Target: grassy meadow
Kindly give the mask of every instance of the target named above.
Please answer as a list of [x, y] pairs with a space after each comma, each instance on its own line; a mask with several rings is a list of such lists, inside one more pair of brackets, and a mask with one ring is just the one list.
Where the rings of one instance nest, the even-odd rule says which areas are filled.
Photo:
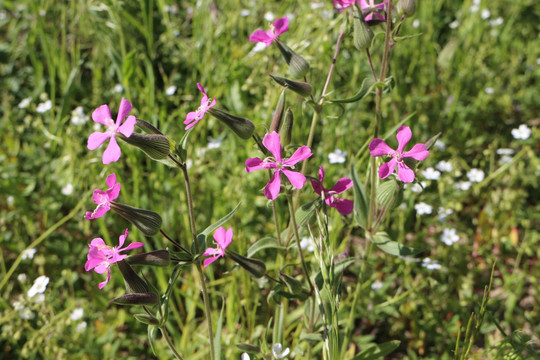
[[[134, 104], [131, 114], [152, 124], [177, 143], [183, 138], [186, 114], [200, 106], [199, 82], [217, 102], [216, 107], [251, 120], [259, 137], [267, 132], [282, 89], [267, 74], [285, 76], [288, 68], [275, 45], [262, 49], [248, 39], [252, 32], [287, 14], [290, 30], [279, 37], [311, 64], [306, 79], [320, 97], [346, 15], [335, 11], [331, 1], [180, 1], [2, 0], [0, 10], [0, 359], [168, 359], [174, 357], [159, 334], [151, 347], [148, 326], [131, 316], [143, 312], [139, 306], [117, 306], [108, 301], [125, 293], [121, 273], [113, 266], [111, 282], [101, 291], [97, 287], [105, 276], [84, 270], [90, 240], [99, 236], [111, 245], [129, 227], [129, 242], [145, 242], [145, 252], [171, 246], [163, 236], [148, 237], [112, 211], [98, 220], [83, 220], [86, 211], [94, 209], [92, 190], [105, 188], [105, 177], [114, 172], [122, 184], [121, 203], [160, 213], [164, 230], [189, 249], [192, 240], [183, 172], [146, 157], [142, 151], [121, 142], [121, 160], [104, 166], [101, 160], [104, 147], [90, 152], [86, 141], [95, 128], [90, 114], [99, 106], [108, 103], [115, 118], [122, 97]], [[472, 359], [540, 359], [540, 130], [540, 8], [536, 0], [418, 0], [415, 14], [405, 19], [391, 53], [388, 73], [393, 85], [382, 97], [381, 135], [394, 148], [396, 127], [405, 119], [413, 134], [409, 147], [442, 133], [415, 173], [420, 184], [408, 184], [382, 225], [392, 239], [423, 252], [413, 256], [393, 256], [371, 245], [353, 215], [343, 216], [333, 209], [327, 210], [328, 238], [335, 248], [336, 259], [353, 258], [340, 274], [339, 328], [344, 330], [350, 320], [351, 338], [342, 359], [458, 359], [461, 353]], [[276, 339], [291, 351], [287, 359], [323, 359], [324, 320], [315, 305], [315, 322], [308, 321], [312, 298], [275, 301], [274, 283], [266, 278], [256, 279], [226, 256], [205, 269], [214, 329], [219, 334], [220, 359], [240, 359], [244, 351], [253, 359], [270, 359]], [[261, 192], [268, 179], [263, 172], [245, 173], [245, 159], [261, 156], [254, 142], [241, 140], [218, 120], [207, 115], [191, 130], [186, 147], [197, 225], [202, 230], [241, 206], [225, 226], [235, 229], [231, 249], [243, 255], [260, 239], [275, 236], [273, 208]], [[375, 95], [371, 93], [356, 103], [324, 106], [315, 133], [306, 175], [316, 178], [319, 166], [325, 166], [327, 187], [356, 170], [361, 180], [370, 177], [368, 142], [373, 138]], [[183, 267], [170, 296], [168, 331], [177, 350], [187, 359], [210, 359], [205, 311], [195, 266]], [[327, 97], [346, 98], [354, 95], [371, 72], [365, 53], [355, 50], [352, 33], [344, 37]], [[252, 256], [264, 262], [268, 273], [277, 278], [280, 270], [306, 285], [294, 239], [283, 267], [281, 249], [264, 248]], [[291, 91], [286, 99], [294, 114], [292, 148], [305, 145], [314, 110]], [[174, 265], [162, 268], [138, 267], [137, 272], [163, 294]], [[384, 36], [382, 24], [377, 26], [371, 51], [375, 68], [379, 68]], [[278, 221], [285, 232], [290, 218], [284, 195], [276, 199]], [[40, 296], [28, 297], [28, 292], [40, 275], [50, 278]], [[320, 266], [316, 254], [307, 247], [303, 253], [314, 277]], [[300, 193], [300, 205], [317, 198], [308, 181]], [[318, 228], [315, 217], [299, 230], [303, 239]], [[394, 344], [392, 353], [376, 357], [382, 343]], [[494, 269], [487, 303], [482, 301]], [[251, 344], [260, 348], [258, 353], [237, 344]], [[353, 188], [342, 197], [354, 199]]]

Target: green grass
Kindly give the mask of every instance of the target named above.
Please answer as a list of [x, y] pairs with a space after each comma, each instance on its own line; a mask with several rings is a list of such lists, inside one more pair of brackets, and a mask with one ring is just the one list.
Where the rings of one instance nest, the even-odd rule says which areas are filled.
[[[109, 104], [114, 115], [123, 96], [133, 102], [133, 114], [154, 124], [177, 142], [183, 136], [185, 115], [199, 106], [198, 81], [221, 108], [254, 121], [258, 135], [265, 134], [281, 90], [266, 74], [285, 75], [287, 68], [275, 46], [254, 54], [248, 38], [253, 29], [266, 27], [264, 12], [295, 15], [282, 39], [312, 64], [307, 79], [320, 96], [343, 19], [328, 0], [321, 9], [311, 9], [310, 2], [200, 2], [200, 8], [185, 2], [177, 5], [178, 13], [166, 12], [167, 1], [67, 1], [63, 6], [53, 1], [3, 1], [0, 7], [0, 117], [0, 343], [1, 358], [114, 359], [170, 358], [165, 341], [156, 341], [156, 356], [150, 349], [145, 325], [131, 317], [141, 309], [111, 305], [109, 300], [124, 293], [121, 276], [115, 268], [110, 285], [98, 292], [99, 275], [83, 271], [89, 242], [96, 236], [111, 244], [129, 226], [131, 241], [145, 241], [145, 249], [160, 249], [168, 244], [160, 237], [147, 238], [114, 213], [92, 222], [83, 220], [84, 212], [92, 208], [91, 190], [105, 187], [104, 177], [114, 171], [122, 184], [121, 202], [161, 213], [166, 231], [188, 246], [191, 242], [182, 173], [151, 160], [135, 148], [123, 144], [121, 161], [105, 166], [101, 163], [102, 149], [90, 152], [85, 145], [94, 123], [72, 124], [72, 110], [81, 105], [88, 117], [100, 104]], [[470, 313], [479, 311], [493, 262], [495, 271], [487, 312], [472, 350], [471, 358], [532, 358], [540, 352], [539, 219], [539, 110], [540, 44], [538, 38], [540, 11], [535, 0], [482, 2], [481, 9], [490, 8], [489, 20], [469, 11], [473, 1], [419, 1], [416, 14], [404, 23], [401, 35], [418, 35], [398, 42], [393, 49], [389, 72], [395, 79], [393, 90], [383, 98], [383, 134], [413, 112], [408, 124], [413, 130], [413, 142], [423, 142], [439, 132], [447, 150], [432, 149], [430, 157], [421, 163], [420, 170], [449, 160], [455, 170], [427, 183], [421, 194], [405, 190], [403, 202], [386, 221], [385, 229], [396, 241], [425, 250], [417, 259], [429, 258], [439, 261], [443, 269], [430, 271], [414, 261], [393, 257], [375, 249], [366, 262], [367, 280], [354, 317], [353, 347], [362, 348], [367, 344], [401, 340], [399, 347], [387, 358], [406, 359], [452, 359], [459, 330], [463, 339]], [[188, 149], [198, 228], [205, 228], [242, 203], [240, 210], [226, 226], [234, 228], [233, 250], [243, 254], [257, 240], [275, 233], [271, 208], [261, 191], [267, 174], [245, 173], [244, 160], [260, 155], [252, 142], [241, 140], [216, 120], [207, 115], [191, 132]], [[224, 304], [221, 342], [223, 359], [240, 359], [239, 343], [255, 344], [270, 354], [276, 303], [269, 298], [271, 283], [259, 284], [246, 272], [224, 259], [207, 269], [214, 327]], [[308, 174], [315, 176], [319, 164], [326, 168], [327, 185], [348, 174], [353, 163], [362, 179], [368, 172], [368, 152], [357, 153], [369, 139], [375, 111], [373, 94], [362, 101], [345, 106], [343, 115], [337, 106], [326, 107], [316, 134]], [[183, 270], [173, 295], [169, 331], [179, 351], [190, 359], [209, 359], [207, 329], [195, 269]], [[370, 73], [365, 54], [356, 52], [351, 36], [345, 38], [331, 88], [334, 97], [351, 97]], [[360, 259], [366, 254], [366, 236], [352, 219], [329, 211], [330, 237], [339, 252]], [[302, 360], [307, 347], [304, 303], [290, 300], [284, 316], [283, 341]], [[45, 303], [30, 305], [36, 318], [24, 321], [13, 306], [40, 274], [50, 277]], [[344, 270], [339, 319], [344, 326], [358, 282], [361, 260]], [[304, 145], [309, 130], [312, 109], [303, 112], [301, 100], [289, 93], [287, 98], [295, 114], [294, 145]], [[142, 268], [143, 275], [164, 292], [171, 269]], [[486, 178], [466, 191], [454, 189], [472, 167], [484, 170]], [[278, 269], [276, 249], [256, 253], [273, 275]], [[439, 241], [443, 228], [456, 228], [461, 240], [450, 247]], [[338, 148], [348, 152], [346, 164], [328, 164], [328, 154]], [[534, 131], [527, 140], [514, 139], [510, 132], [525, 123]], [[496, 151], [501, 148], [514, 149], [513, 162], [503, 165]], [[281, 227], [289, 222], [286, 203], [281, 197], [277, 202]], [[223, 139], [222, 147], [198, 154], [210, 137]], [[433, 215], [417, 215], [413, 206], [421, 201], [433, 206]], [[20, 260], [20, 253], [31, 244], [38, 250], [32, 260]], [[42, 114], [35, 111], [38, 103], [50, 98], [54, 107]], [[297, 265], [286, 271], [304, 281], [298, 259], [288, 258]], [[436, 219], [439, 206], [453, 210], [444, 223]], [[74, 322], [68, 317], [77, 306], [84, 309], [83, 319]], [[300, 199], [303, 204], [315, 199], [308, 183]], [[381, 57], [381, 36], [371, 50], [375, 59]], [[66, 197], [60, 189], [71, 183], [74, 191]], [[82, 333], [74, 330], [81, 320], [89, 324]], [[502, 16], [503, 24], [492, 27], [488, 21]], [[25, 98], [32, 98], [27, 109], [16, 106]], [[377, 292], [370, 287], [376, 279], [384, 284]], [[178, 91], [167, 97], [165, 89], [174, 84]], [[306, 253], [314, 270], [318, 267], [313, 254]], [[321, 354], [321, 343], [314, 343], [313, 354]], [[239, 16], [240, 9], [249, 9], [250, 16]], [[28, 275], [25, 283], [16, 279], [20, 273]], [[122, 93], [113, 91], [121, 83]]]

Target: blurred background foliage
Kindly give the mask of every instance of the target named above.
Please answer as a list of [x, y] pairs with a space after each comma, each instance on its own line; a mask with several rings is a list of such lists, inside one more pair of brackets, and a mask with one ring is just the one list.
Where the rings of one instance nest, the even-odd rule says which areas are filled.
[[[281, 37], [312, 64], [308, 79], [317, 95], [322, 89], [344, 16], [334, 11], [331, 2], [266, 1], [190, 2], [155, 1], [3, 0], [0, 6], [0, 244], [0, 354], [1, 358], [86, 359], [154, 359], [144, 326], [129, 315], [137, 310], [109, 305], [108, 300], [123, 293], [120, 274], [114, 270], [112, 284], [98, 292], [99, 275], [84, 272], [88, 242], [98, 236], [113, 244], [128, 225], [114, 213], [92, 222], [82, 220], [85, 211], [92, 208], [91, 190], [104, 187], [106, 176], [114, 171], [122, 185], [121, 202], [161, 213], [165, 229], [187, 243], [189, 231], [183, 180], [178, 171], [147, 159], [142, 152], [124, 145], [121, 160], [105, 167], [101, 162], [102, 149], [89, 152], [85, 143], [93, 128], [90, 113], [101, 104], [109, 104], [114, 115], [123, 96], [133, 103], [132, 114], [149, 121], [178, 142], [182, 138], [185, 115], [199, 106], [198, 81], [221, 108], [254, 121], [258, 134], [265, 134], [281, 89], [266, 75], [286, 73], [286, 66], [274, 46], [258, 51], [248, 40], [250, 33], [269, 24], [265, 18], [290, 16], [290, 31]], [[369, 276], [383, 285], [364, 290], [354, 334], [355, 345], [399, 339], [402, 343], [391, 358], [452, 359], [458, 330], [479, 306], [493, 261], [497, 263], [488, 313], [473, 351], [474, 358], [514, 358], [534, 356], [526, 343], [539, 350], [540, 317], [539, 210], [539, 145], [540, 9], [536, 0], [450, 1], [419, 1], [416, 14], [404, 23], [400, 35], [415, 35], [395, 43], [390, 66], [395, 88], [383, 99], [383, 133], [410, 114], [414, 142], [422, 142], [441, 131], [440, 142], [419, 170], [446, 160], [453, 166], [436, 180], [425, 180], [423, 192], [406, 191], [402, 205], [395, 209], [387, 228], [396, 240], [425, 249], [419, 259], [399, 259], [376, 251], [369, 260]], [[245, 174], [244, 162], [258, 151], [251, 142], [242, 142], [210, 116], [205, 118], [192, 133], [188, 149], [198, 225], [202, 228], [225, 215], [241, 201], [243, 207], [229, 223], [235, 230], [234, 250], [244, 253], [254, 241], [273, 233], [271, 209], [261, 194], [265, 174]], [[266, 300], [270, 284], [259, 284], [242, 271], [231, 271], [231, 261], [223, 260], [208, 272], [216, 319], [223, 300], [226, 304], [222, 338], [223, 356], [227, 359], [240, 358], [236, 343], [253, 343], [270, 349], [266, 325], [273, 312]], [[331, 179], [349, 175], [351, 163], [365, 175], [367, 153], [357, 153], [368, 140], [374, 115], [374, 96], [341, 109], [328, 106], [316, 134], [309, 174], [314, 175], [321, 164]], [[180, 351], [191, 359], [207, 359], [204, 316], [193, 274], [185, 273], [179, 282], [170, 331]], [[351, 97], [370, 72], [365, 54], [356, 52], [350, 36], [345, 39], [330, 89], [336, 97]], [[351, 219], [331, 212], [331, 234], [349, 256], [361, 258], [367, 244]], [[286, 345], [299, 355], [306, 346], [299, 331], [304, 308], [291, 302], [285, 333]], [[303, 145], [310, 127], [311, 110], [303, 112], [301, 100], [289, 94], [288, 101], [295, 113], [294, 143]], [[342, 312], [346, 319], [360, 266], [354, 265], [344, 273]], [[25, 293], [40, 274], [51, 278], [42, 303], [25, 300]], [[149, 249], [164, 248], [166, 239], [146, 237], [130, 226], [130, 241], [144, 241]], [[456, 187], [471, 169], [481, 169], [486, 177], [465, 191]], [[168, 278], [168, 270], [144, 270], [143, 274], [163, 290]], [[461, 240], [449, 247], [439, 240], [444, 227], [455, 229]], [[348, 153], [345, 164], [329, 164], [328, 154], [340, 148]], [[527, 139], [516, 138], [510, 131], [524, 124], [533, 131]], [[271, 271], [276, 271], [274, 251], [259, 253]], [[24, 320], [15, 302], [22, 301], [36, 316]], [[414, 206], [421, 201], [432, 206], [432, 214], [419, 215]], [[433, 270], [421, 266], [422, 257], [438, 261], [442, 268]], [[157, 341], [156, 354], [162, 359], [170, 356], [163, 341]], [[512, 149], [513, 159], [501, 162], [500, 149]], [[34, 257], [22, 260], [22, 250], [36, 248]], [[82, 319], [72, 320], [75, 308], [85, 309]], [[380, 56], [381, 40], [371, 49], [375, 59]], [[315, 197], [307, 187], [301, 201], [309, 201]], [[441, 222], [439, 207], [453, 211]]]

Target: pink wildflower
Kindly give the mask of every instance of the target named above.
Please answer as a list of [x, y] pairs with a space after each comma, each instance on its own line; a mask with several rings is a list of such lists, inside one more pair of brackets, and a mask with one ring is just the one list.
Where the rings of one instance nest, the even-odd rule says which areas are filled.
[[265, 43], [267, 47], [270, 46], [273, 41], [277, 39], [279, 35], [283, 33], [288, 31], [288, 27], [289, 21], [287, 17], [285, 17], [276, 19], [270, 29], [266, 33], [262, 30], [257, 30], [250, 36], [249, 40], [252, 42], [260, 42]]
[[97, 205], [96, 209], [92, 212], [87, 212], [84, 218], [87, 219], [95, 219], [101, 217], [110, 210], [110, 202], [118, 198], [121, 187], [121, 184], [116, 182], [116, 177], [114, 173], [107, 176], [106, 182], [109, 187], [106, 191], [103, 191], [98, 189], [94, 190], [93, 197], [93, 201]]
[[369, 14], [365, 16], [365, 21], [371, 21], [376, 20], [381, 21], [385, 21], [385, 17], [378, 12], [385, 9], [388, 5], [388, 1], [384, 1], [378, 4], [374, 4], [374, 0], [333, 0], [334, 7], [341, 12], [346, 8], [350, 7], [356, 2], [360, 3], [360, 6], [363, 11], [372, 10]]
[[204, 94], [201, 100], [200, 107], [196, 111], [188, 113], [186, 119], [183, 124], [187, 125], [184, 130], [187, 130], [194, 126], [203, 118], [205, 113], [212, 107], [216, 104], [216, 100], [214, 97], [213, 101], [209, 99], [205, 90], [200, 83], [197, 83], [197, 88]]
[[325, 201], [327, 205], [331, 207], [335, 207], [341, 215], [346, 215], [351, 213], [353, 208], [353, 203], [351, 200], [338, 198], [336, 194], [341, 194], [351, 187], [352, 187], [353, 183], [351, 179], [345, 177], [338, 180], [338, 182], [330, 189], [326, 189], [323, 185], [323, 181], [325, 174], [322, 165], [319, 169], [319, 181], [311, 180], [311, 182], [315, 192], [319, 195], [324, 194]]
[[232, 228], [227, 229], [226, 231], [224, 227], [220, 227], [214, 232], [213, 236], [219, 248], [207, 248], [203, 254], [203, 256], [211, 256], [204, 260], [203, 264], [205, 268], [212, 263], [221, 257], [224, 257], [226, 248], [229, 246], [232, 240], [233, 232]]
[[128, 116], [126, 120], [122, 125], [122, 123], [131, 110], [132, 104], [124, 98], [122, 98], [117, 117], [116, 122], [113, 121], [108, 105], [103, 105], [94, 110], [92, 117], [93, 121], [107, 126], [107, 131], [103, 133], [97, 131], [91, 134], [88, 140], [87, 147], [91, 150], [97, 149], [99, 147], [108, 139], [110, 139], [109, 144], [103, 154], [102, 160], [105, 165], [116, 161], [121, 157], [121, 151], [116, 139], [116, 134], [120, 133], [129, 138], [133, 132], [136, 121], [136, 117], [132, 115]]
[[295, 188], [301, 189], [307, 180], [303, 174], [286, 169], [289, 168], [294, 169], [294, 165], [300, 161], [307, 159], [312, 155], [310, 148], [304, 145], [297, 149], [291, 157], [287, 159], [282, 159], [281, 152], [281, 146], [280, 135], [274, 131], [270, 134], [266, 134], [263, 140], [263, 144], [275, 158], [270, 157], [263, 160], [259, 158], [250, 158], [245, 162], [246, 168], [246, 172], [250, 172], [262, 169], [276, 169], [271, 179], [265, 187], [264, 194], [268, 199], [273, 200], [279, 195], [281, 183], [281, 173], [283, 173]]
[[101, 274], [107, 271], [107, 279], [103, 282], [99, 283], [99, 289], [101, 289], [109, 282], [111, 275], [110, 267], [112, 264], [122, 260], [128, 256], [124, 254], [122, 256], [119, 252], [130, 250], [144, 246], [144, 243], [138, 242], [131, 243], [127, 247], [123, 248], [122, 247], [128, 234], [128, 229], [126, 229], [124, 234], [119, 237], [119, 247], [111, 247], [105, 244], [102, 238], [94, 238], [89, 245], [89, 251], [87, 257], [87, 261], [85, 265], [85, 270], [89, 271], [93, 269], [96, 273]]
[[394, 170], [397, 164], [398, 177], [401, 181], [411, 183], [415, 177], [414, 171], [407, 166], [403, 161], [403, 158], [409, 157], [418, 161], [426, 159], [429, 155], [429, 152], [424, 144], [420, 143], [414, 145], [412, 149], [406, 152], [403, 152], [405, 147], [412, 137], [412, 133], [409, 127], [405, 126], [400, 126], [397, 132], [398, 147], [395, 151], [391, 148], [381, 139], [376, 138], [372, 140], [369, 146], [369, 151], [373, 157], [388, 155], [392, 157], [390, 161], [381, 165], [379, 169], [379, 175], [381, 179], [388, 177]]

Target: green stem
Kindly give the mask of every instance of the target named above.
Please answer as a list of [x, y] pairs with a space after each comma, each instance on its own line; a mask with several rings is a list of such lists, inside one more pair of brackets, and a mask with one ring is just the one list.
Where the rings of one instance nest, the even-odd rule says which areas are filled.
[[173, 353], [176, 359], [183, 360], [184, 360], [182, 356], [178, 353], [164, 325], [161, 328], [160, 326], [160, 331], [161, 331], [164, 338], [169, 348]]

